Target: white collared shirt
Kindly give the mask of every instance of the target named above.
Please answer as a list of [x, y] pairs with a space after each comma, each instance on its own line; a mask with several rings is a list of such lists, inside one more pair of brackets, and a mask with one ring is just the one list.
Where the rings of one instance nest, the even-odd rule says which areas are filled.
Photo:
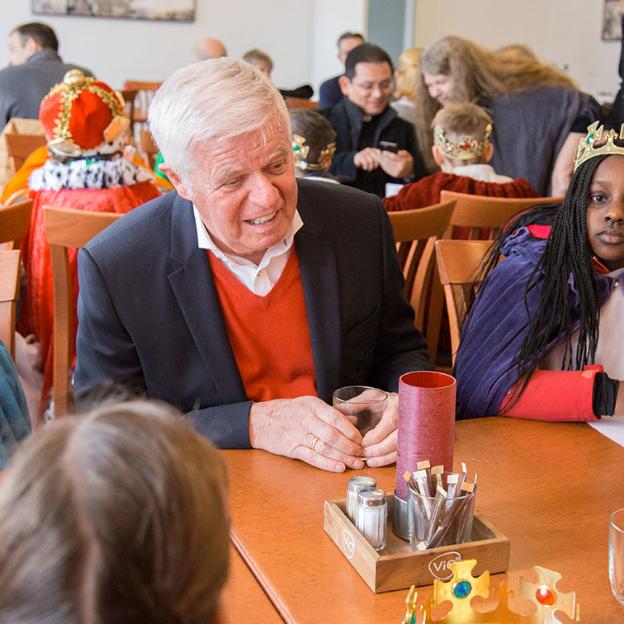
[[267, 249], [260, 263], [256, 265], [251, 261], [236, 255], [226, 254], [217, 247], [207, 230], [201, 218], [199, 211], [193, 206], [197, 234], [198, 248], [210, 250], [242, 284], [255, 294], [259, 296], [264, 296], [270, 292], [280, 278], [289, 258], [296, 232], [303, 226], [303, 222], [297, 210], [289, 225], [286, 235], [274, 245]]
[[481, 164], [463, 165], [454, 167], [452, 173], [459, 176], [465, 176], [478, 181], [498, 183], [500, 184], [512, 182], [514, 180], [509, 177], [497, 174], [491, 165], [483, 163]]

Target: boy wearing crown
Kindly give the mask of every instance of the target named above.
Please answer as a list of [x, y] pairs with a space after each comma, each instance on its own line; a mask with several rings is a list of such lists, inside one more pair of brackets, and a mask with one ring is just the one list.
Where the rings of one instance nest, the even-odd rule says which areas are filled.
[[595, 122], [580, 142], [569, 188], [561, 203], [541, 205], [519, 216], [497, 239], [481, 273], [485, 279], [464, 325], [454, 371], [457, 382], [458, 419], [500, 414], [514, 417], [558, 421], [595, 421], [605, 416], [623, 417], [624, 411], [624, 363], [622, 318], [624, 314], [624, 130], [607, 132]]
[[295, 176], [336, 184], [340, 182], [329, 172], [331, 165], [332, 158], [336, 150], [336, 133], [327, 119], [315, 110], [299, 109], [290, 112], [292, 140], [295, 164]]
[[496, 173], [489, 163], [493, 154], [493, 146], [489, 140], [492, 129], [492, 120], [484, 109], [474, 104], [466, 102], [449, 105], [439, 111], [432, 122], [434, 141], [432, 148], [433, 158], [442, 170], [403, 187], [397, 195], [384, 198], [384, 206], [389, 211], [399, 211], [425, 207], [438, 203], [440, 199], [440, 191], [445, 190], [484, 196], [516, 198], [533, 197], [537, 195], [527, 181], [521, 178], [513, 179]]

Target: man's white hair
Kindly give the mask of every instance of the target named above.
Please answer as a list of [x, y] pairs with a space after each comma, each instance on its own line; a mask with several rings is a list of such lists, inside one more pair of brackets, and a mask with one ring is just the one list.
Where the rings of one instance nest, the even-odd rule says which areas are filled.
[[179, 175], [189, 176], [201, 163], [194, 162], [193, 145], [211, 140], [218, 141], [242, 135], [262, 129], [268, 124], [274, 127], [276, 122], [281, 125], [290, 138], [290, 124], [289, 115], [283, 98], [271, 81], [260, 71], [242, 60], [225, 57], [206, 60], [190, 65], [175, 72], [159, 88], [149, 110], [149, 127], [166, 163]]

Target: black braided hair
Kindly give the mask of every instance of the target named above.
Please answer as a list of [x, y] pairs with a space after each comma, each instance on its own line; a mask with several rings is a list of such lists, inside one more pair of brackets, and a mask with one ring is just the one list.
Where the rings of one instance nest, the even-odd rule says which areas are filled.
[[[590, 158], [580, 165], [573, 175], [567, 193], [561, 204], [548, 204], [540, 205], [513, 218], [510, 223], [499, 235], [485, 260], [481, 276], [485, 277], [496, 266], [502, 246], [509, 235], [520, 227], [535, 224], [552, 225], [551, 233], [543, 255], [529, 278], [524, 294], [525, 303], [529, 292], [539, 281], [542, 285], [539, 302], [535, 312], [530, 318], [525, 338], [509, 369], [516, 370], [521, 383], [516, 389], [511, 401], [505, 404], [505, 409], [516, 401], [524, 390], [532, 373], [538, 368], [547, 351], [549, 344], [558, 337], [563, 337], [566, 347], [562, 364], [564, 370], [579, 370], [594, 359], [597, 345], [600, 309], [597, 284], [592, 264], [592, 252], [587, 233], [587, 210], [592, 180], [596, 169], [607, 156]], [[571, 275], [579, 298], [578, 319], [572, 316], [569, 285]], [[571, 338], [578, 320], [578, 347], [574, 358], [571, 346]]]

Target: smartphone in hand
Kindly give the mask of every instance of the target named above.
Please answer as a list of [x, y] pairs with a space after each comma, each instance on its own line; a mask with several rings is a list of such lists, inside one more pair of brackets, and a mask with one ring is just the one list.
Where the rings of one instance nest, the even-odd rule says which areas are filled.
[[386, 141], [382, 140], [380, 141], [379, 142], [379, 148], [383, 151], [388, 151], [394, 153], [398, 153], [399, 149], [399, 148], [396, 142]]

